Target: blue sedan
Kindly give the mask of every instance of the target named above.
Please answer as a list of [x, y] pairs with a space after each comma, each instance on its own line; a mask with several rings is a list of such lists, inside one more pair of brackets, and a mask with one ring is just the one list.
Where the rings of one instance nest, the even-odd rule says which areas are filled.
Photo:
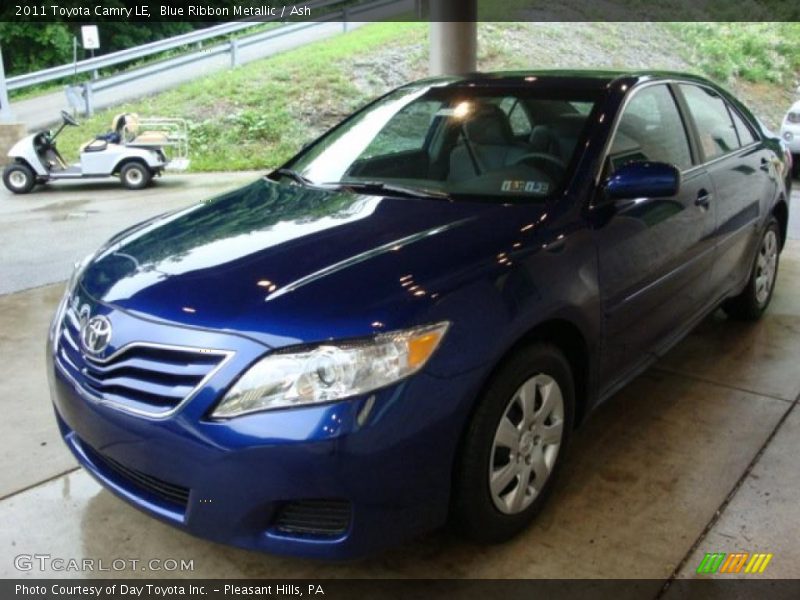
[[733, 318], [757, 319], [770, 304], [788, 221], [785, 158], [778, 141], [764, 132], [748, 109], [728, 93], [703, 79], [674, 73], [516, 72], [423, 80], [392, 91], [344, 120], [274, 172], [238, 190], [140, 224], [116, 236], [77, 266], [50, 329], [47, 357], [55, 414], [65, 442], [85, 468], [112, 492], [149, 514], [198, 536], [251, 549], [315, 557], [346, 558], [365, 555], [450, 522], [464, 535], [486, 543], [507, 540], [525, 528], [549, 497], [574, 428], [596, 407], [686, 335], [699, 320], [720, 306]]

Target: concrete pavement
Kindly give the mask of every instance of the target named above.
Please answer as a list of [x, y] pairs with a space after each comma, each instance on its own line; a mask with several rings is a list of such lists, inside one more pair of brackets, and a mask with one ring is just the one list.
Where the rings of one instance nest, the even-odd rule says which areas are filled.
[[[610, 400], [576, 433], [565, 470], [548, 506], [528, 531], [508, 544], [479, 548], [439, 531], [372, 559], [346, 564], [327, 564], [240, 551], [194, 538], [143, 515], [98, 486], [73, 460], [59, 439], [51, 411], [43, 371], [43, 342], [47, 323], [63, 287], [61, 283], [0, 296], [0, 401], [5, 417], [0, 424], [3, 466], [0, 472], [0, 577], [59, 576], [63, 573], [17, 572], [12, 557], [22, 553], [45, 553], [68, 558], [194, 559], [193, 572], [169, 573], [128, 569], [103, 576], [294, 577], [550, 577], [649, 578], [642, 595], [656, 595], [664, 580], [693, 576], [704, 552], [758, 551], [775, 553], [764, 577], [796, 577], [800, 546], [798, 538], [800, 480], [796, 467], [800, 421], [795, 404], [800, 387], [797, 359], [800, 348], [800, 241], [792, 240], [784, 252], [773, 304], [760, 322], [744, 325], [714, 314], [658, 364]], [[86, 218], [109, 227], [117, 214], [119, 230], [133, 217], [129, 191], [106, 192]], [[210, 176], [202, 183], [186, 182], [154, 189], [153, 206], [182, 205], [188, 191], [198, 193], [235, 183]], [[6, 215], [0, 212], [0, 231], [32, 230], [18, 208], [7, 213], [16, 225], [4, 230]], [[96, 230], [85, 223], [70, 223], [73, 235]], [[41, 202], [68, 201], [53, 193]], [[39, 249], [41, 254], [57, 255], [52, 246]], [[136, 204], [144, 214], [152, 206]]]

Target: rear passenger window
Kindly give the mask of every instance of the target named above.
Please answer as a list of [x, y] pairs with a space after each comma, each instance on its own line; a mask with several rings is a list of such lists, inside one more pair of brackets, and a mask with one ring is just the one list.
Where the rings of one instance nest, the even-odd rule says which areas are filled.
[[692, 167], [691, 152], [684, 126], [671, 92], [666, 85], [655, 85], [643, 89], [635, 94], [627, 105], [619, 121], [609, 155], [611, 171], [615, 170], [625, 163], [635, 161], [656, 161], [672, 164], [682, 171]]
[[751, 130], [744, 121], [733, 108], [730, 107], [730, 113], [734, 123], [736, 131], [738, 135], [741, 146], [746, 146], [756, 141], [756, 140]]
[[684, 96], [697, 128], [701, 147], [707, 160], [721, 156], [739, 148], [739, 140], [730, 113], [726, 104], [720, 96], [711, 90], [692, 85], [681, 84], [680, 88]]
[[517, 98], [507, 97], [500, 103], [500, 107], [507, 115], [514, 136], [527, 138], [531, 134], [532, 125], [524, 108]]

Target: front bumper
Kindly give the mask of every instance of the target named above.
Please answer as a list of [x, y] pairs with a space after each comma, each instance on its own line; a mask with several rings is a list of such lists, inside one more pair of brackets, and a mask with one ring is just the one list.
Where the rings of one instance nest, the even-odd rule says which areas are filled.
[[[178, 340], [199, 345], [205, 340], [234, 351], [234, 356], [191, 399], [166, 417], [139, 416], [86, 396], [78, 382], [55, 363], [52, 336], [47, 351], [51, 393], [62, 437], [80, 462], [102, 485], [143, 511], [199, 537], [255, 550], [341, 560], [366, 555], [443, 524], [447, 516], [452, 467], [458, 442], [479, 378], [474, 372], [445, 380], [423, 373], [369, 396], [317, 406], [259, 413], [219, 422], [207, 419], [208, 411], [241, 371], [269, 350], [262, 345], [244, 338], [153, 323], [98, 304], [120, 332], [134, 331], [152, 341]], [[328, 532], [287, 530], [282, 519], [287, 508], [298, 504], [337, 508], [342, 527]]]

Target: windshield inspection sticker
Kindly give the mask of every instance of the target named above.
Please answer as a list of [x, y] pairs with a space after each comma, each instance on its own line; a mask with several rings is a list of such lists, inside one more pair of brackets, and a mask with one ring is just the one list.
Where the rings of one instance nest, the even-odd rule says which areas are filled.
[[505, 192], [522, 193], [547, 194], [550, 186], [548, 182], [518, 180], [504, 180], [501, 185], [501, 191]]

